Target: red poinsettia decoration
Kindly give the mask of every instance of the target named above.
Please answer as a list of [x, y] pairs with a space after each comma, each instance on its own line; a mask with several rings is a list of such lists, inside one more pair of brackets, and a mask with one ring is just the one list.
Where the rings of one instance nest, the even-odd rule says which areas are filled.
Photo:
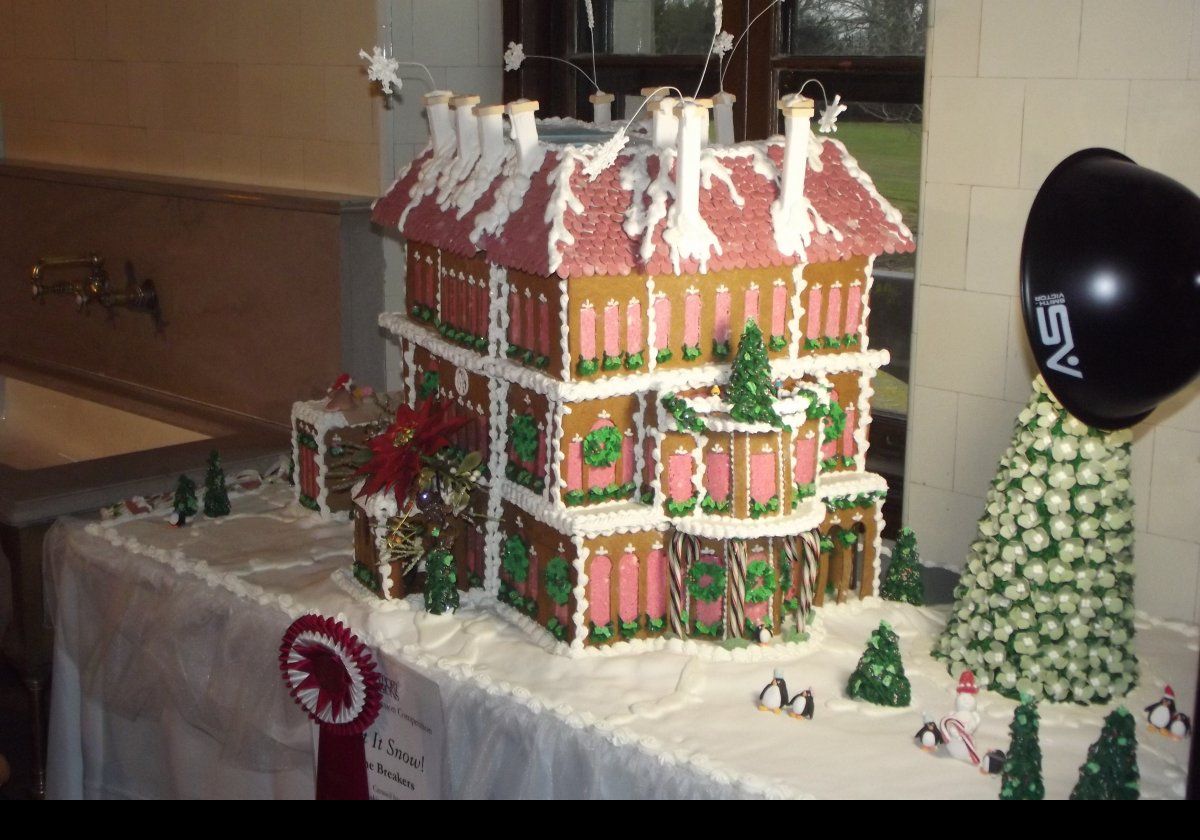
[[382, 433], [367, 442], [372, 454], [370, 460], [357, 471], [369, 477], [358, 495], [367, 496], [386, 490], [394, 492], [398, 502], [404, 502], [421, 470], [423, 457], [432, 455], [450, 443], [449, 434], [466, 424], [469, 417], [448, 417], [449, 401], [437, 401], [430, 397], [421, 402], [415, 410], [403, 405], [397, 410], [394, 422]]

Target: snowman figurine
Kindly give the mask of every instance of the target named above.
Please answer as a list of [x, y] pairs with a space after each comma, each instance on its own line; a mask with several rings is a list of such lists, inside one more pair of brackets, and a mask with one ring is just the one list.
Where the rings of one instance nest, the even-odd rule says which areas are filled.
[[789, 696], [785, 680], [780, 669], [775, 669], [772, 680], [760, 691], [757, 708], [761, 711], [769, 711], [780, 714], [789, 703]]
[[974, 743], [973, 734], [980, 724], [980, 717], [976, 710], [976, 695], [978, 691], [972, 671], [964, 671], [960, 676], [956, 692], [956, 708], [955, 712], [942, 718], [939, 725], [948, 753], [954, 758], [976, 766], [980, 765], [981, 757]]

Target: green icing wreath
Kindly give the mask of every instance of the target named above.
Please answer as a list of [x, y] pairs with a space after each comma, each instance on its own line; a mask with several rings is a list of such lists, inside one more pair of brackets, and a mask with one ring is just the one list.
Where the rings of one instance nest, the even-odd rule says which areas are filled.
[[[686, 581], [689, 593], [694, 600], [706, 603], [713, 603], [723, 596], [726, 585], [726, 573], [724, 567], [716, 563], [704, 561], [698, 561], [691, 566], [688, 572]], [[707, 576], [711, 581], [706, 585], [701, 584], [702, 579]]]
[[567, 605], [572, 588], [569, 575], [570, 567], [568, 562], [563, 556], [555, 556], [547, 564], [544, 573], [545, 590], [555, 604], [560, 606]]
[[515, 453], [522, 462], [531, 462], [535, 461], [538, 445], [538, 429], [533, 417], [525, 414], [513, 416], [510, 431], [510, 436]]
[[529, 568], [529, 550], [524, 541], [518, 535], [512, 535], [506, 539], [502, 546], [501, 553], [502, 566], [516, 583], [522, 583], [527, 580]]
[[747, 564], [746, 579], [747, 590], [745, 598], [747, 603], [762, 603], [770, 600], [776, 589], [776, 575], [770, 564], [762, 559]]
[[429, 397], [437, 394], [439, 387], [439, 374], [435, 371], [425, 371], [417, 388], [417, 396], [418, 400], [423, 400]]
[[612, 466], [620, 457], [622, 446], [622, 436], [615, 426], [605, 426], [592, 430], [583, 440], [583, 459], [588, 466], [601, 468]]

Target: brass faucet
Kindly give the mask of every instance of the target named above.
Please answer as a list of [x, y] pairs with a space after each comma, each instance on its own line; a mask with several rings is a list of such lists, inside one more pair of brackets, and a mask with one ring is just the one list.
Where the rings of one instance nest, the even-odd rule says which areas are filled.
[[[103, 258], [93, 254], [86, 257], [47, 257], [38, 260], [31, 272], [33, 300], [39, 300], [50, 294], [73, 294], [82, 309], [87, 299], [87, 290], [89, 286], [103, 287], [107, 281], [103, 266]], [[90, 268], [87, 283], [69, 282], [49, 284], [43, 282], [43, 275], [48, 268], [71, 268], [72, 267]]]
[[[119, 292], [110, 290], [108, 274], [104, 267], [104, 259], [98, 255], [92, 254], [85, 257], [51, 257], [39, 259], [31, 271], [33, 300], [40, 300], [51, 294], [74, 294], [79, 311], [85, 311], [90, 303], [96, 302], [111, 314], [113, 307], [124, 307], [137, 311], [145, 311], [152, 315], [158, 328], [163, 326], [160, 307], [153, 281], [149, 279], [137, 281], [131, 261], [125, 263], [126, 283], [124, 290]], [[72, 268], [77, 267], [88, 268], [88, 275], [84, 281], [49, 284], [42, 281], [47, 268]]]

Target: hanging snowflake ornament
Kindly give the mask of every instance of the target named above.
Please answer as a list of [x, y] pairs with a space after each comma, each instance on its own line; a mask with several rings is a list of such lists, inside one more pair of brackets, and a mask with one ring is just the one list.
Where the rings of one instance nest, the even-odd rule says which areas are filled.
[[376, 45], [370, 55], [360, 49], [359, 57], [368, 62], [367, 72], [369, 80], [380, 84], [383, 94], [390, 96], [394, 92], [399, 93], [403, 83], [398, 75], [399, 62], [384, 49]]
[[734, 45], [734, 39], [731, 33], [722, 30], [716, 37], [713, 43], [712, 49], [712, 53], [722, 58], [732, 50]]
[[622, 126], [613, 137], [600, 146], [596, 152], [583, 168], [583, 173], [588, 176], [590, 181], [594, 181], [603, 171], [614, 163], [619, 153], [629, 143], [625, 127]]
[[380, 679], [372, 653], [340, 622], [314, 614], [298, 618], [283, 635], [279, 660], [284, 682], [293, 698], [319, 728], [318, 761], [316, 787], [316, 799], [368, 799], [368, 787], [363, 733], [378, 718], [382, 696]]
[[833, 101], [822, 110], [818, 125], [820, 133], [836, 133], [837, 129], [836, 123], [838, 116], [848, 110], [847, 106], [841, 103], [840, 95], [835, 95]]
[[518, 70], [526, 58], [522, 44], [517, 42], [509, 42], [508, 47], [503, 55], [506, 72]]

